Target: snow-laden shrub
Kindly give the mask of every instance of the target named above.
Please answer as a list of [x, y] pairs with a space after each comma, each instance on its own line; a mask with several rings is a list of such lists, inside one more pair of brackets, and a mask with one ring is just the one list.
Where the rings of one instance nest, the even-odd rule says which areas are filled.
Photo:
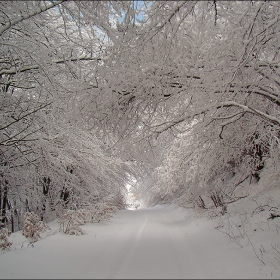
[[6, 228], [0, 228], [0, 249], [4, 250], [10, 247], [12, 244], [8, 239], [8, 238], [11, 234], [11, 231]]
[[90, 206], [85, 209], [82, 209], [78, 210], [83, 216], [84, 220], [86, 223], [90, 223], [99, 222], [103, 220], [109, 220], [113, 215], [119, 208], [112, 203], [110, 198], [107, 198], [102, 201], [93, 205]]
[[126, 199], [124, 194], [119, 191], [119, 192], [115, 193], [117, 194], [112, 195], [105, 199], [110, 204], [115, 206], [118, 210], [122, 210], [127, 208], [128, 204], [126, 203]]
[[107, 198], [102, 201], [93, 205], [89, 206], [85, 209], [71, 210], [66, 210], [59, 216], [58, 222], [60, 225], [60, 231], [64, 232], [64, 233], [72, 235], [82, 235], [86, 233], [79, 226], [89, 223], [99, 222], [103, 220], [109, 220], [118, 209], [119, 208], [113, 205], [109, 198]]
[[39, 240], [41, 238], [40, 234], [50, 229], [49, 226], [42, 221], [40, 221], [40, 219], [38, 215], [33, 212], [26, 212], [24, 218], [24, 223], [22, 233], [26, 238], [30, 239], [31, 242], [35, 242]]
[[119, 208], [117, 205], [116, 207], [113, 200], [112, 202], [112, 197], [110, 196], [105, 198], [101, 201], [97, 203], [88, 206], [82, 209], [77, 210], [77, 211], [82, 218], [85, 224], [86, 223], [90, 223], [99, 222], [103, 220], [109, 220], [113, 215]]
[[60, 230], [66, 234], [73, 235], [84, 235], [85, 233], [80, 227], [80, 225], [82, 225], [86, 223], [85, 218], [85, 213], [81, 210], [66, 210], [60, 217], [58, 220], [58, 222], [60, 225]]
[[117, 207], [113, 205], [109, 199], [105, 199], [104, 201], [100, 202], [97, 204], [95, 206], [96, 211], [95, 215], [95, 219], [98, 223], [99, 222], [103, 220], [109, 220], [117, 210]]

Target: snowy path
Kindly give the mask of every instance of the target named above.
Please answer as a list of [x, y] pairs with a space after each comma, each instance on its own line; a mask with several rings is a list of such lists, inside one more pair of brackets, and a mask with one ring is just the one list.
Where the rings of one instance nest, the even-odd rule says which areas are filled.
[[213, 223], [204, 219], [196, 219], [186, 216], [187, 211], [174, 205], [169, 205], [131, 211], [127, 210], [118, 212], [110, 221], [97, 224], [89, 224], [82, 227], [88, 233], [83, 236], [70, 236], [58, 233], [36, 243], [31, 247], [11, 251], [0, 255], [0, 278], [81, 278], [161, 278], [265, 278], [260, 272], [258, 259], [248, 255], [234, 243], [229, 243], [228, 238], [213, 228]]

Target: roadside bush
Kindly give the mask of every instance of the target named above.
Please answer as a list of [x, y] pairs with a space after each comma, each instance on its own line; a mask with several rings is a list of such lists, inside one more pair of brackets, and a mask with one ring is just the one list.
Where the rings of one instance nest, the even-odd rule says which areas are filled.
[[11, 231], [6, 228], [0, 228], [0, 249], [4, 250], [10, 247], [12, 244], [8, 239], [8, 238], [11, 234]]
[[104, 199], [104, 200], [96, 204], [89, 206], [85, 209], [71, 210], [65, 210], [59, 218], [58, 222], [60, 225], [60, 230], [66, 234], [73, 235], [82, 235], [86, 233], [79, 227], [87, 223], [92, 223], [96, 222], [98, 223], [103, 220], [109, 220], [118, 209], [118, 207], [114, 206], [109, 199]]
[[32, 242], [36, 242], [37, 241], [41, 238], [40, 234], [50, 229], [49, 226], [42, 221], [40, 221], [40, 219], [38, 215], [33, 212], [26, 212], [24, 216], [24, 223], [23, 227], [22, 234]]
[[85, 216], [85, 212], [82, 210], [66, 210], [60, 217], [58, 220], [58, 222], [60, 225], [60, 230], [66, 234], [73, 235], [83, 235], [86, 233], [78, 226], [85, 224], [86, 222]]

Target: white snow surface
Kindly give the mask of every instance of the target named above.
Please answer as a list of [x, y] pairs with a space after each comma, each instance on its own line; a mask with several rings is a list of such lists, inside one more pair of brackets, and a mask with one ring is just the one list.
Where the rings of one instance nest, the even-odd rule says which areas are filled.
[[[134, 210], [120, 210], [110, 220], [81, 226], [87, 234], [79, 236], [67, 235], [59, 231], [59, 226], [56, 220], [50, 223], [51, 231], [40, 240], [32, 244], [23, 236], [21, 231], [13, 233], [8, 239], [14, 243], [11, 248], [0, 254], [0, 279], [55, 279], [77, 279], [96, 278], [119, 279], [124, 278], [133, 279], [137, 278], [148, 279], [156, 278], [160, 279], [197, 278], [203, 279], [248, 278], [260, 279], [267, 278], [280, 279], [280, 257], [271, 245], [278, 250], [280, 241], [278, 232], [272, 230], [272, 224], [270, 224], [270, 230], [266, 230], [265, 224], [260, 225], [260, 214], [253, 215], [249, 223], [239, 227], [245, 232], [243, 237], [233, 232], [233, 220], [231, 235], [227, 229], [231, 216], [215, 219], [198, 215], [196, 211], [180, 207], [174, 204], [166, 204], [153, 207]], [[250, 200], [231, 204], [231, 213], [245, 205], [248, 213]], [[234, 217], [242, 225], [239, 211]], [[235, 235], [235, 239], [229, 237]], [[279, 218], [275, 218], [276, 223]]]

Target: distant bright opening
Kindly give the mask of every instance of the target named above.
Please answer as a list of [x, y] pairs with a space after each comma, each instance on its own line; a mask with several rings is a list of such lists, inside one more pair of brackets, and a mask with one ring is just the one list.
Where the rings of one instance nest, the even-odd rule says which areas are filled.
[[133, 178], [132, 180], [133, 184], [133, 186], [130, 184], [126, 184], [127, 193], [126, 198], [126, 202], [128, 206], [127, 209], [130, 210], [135, 210], [139, 208], [141, 208], [141, 204], [139, 200], [136, 195], [135, 191], [134, 191], [137, 184], [137, 180]]

